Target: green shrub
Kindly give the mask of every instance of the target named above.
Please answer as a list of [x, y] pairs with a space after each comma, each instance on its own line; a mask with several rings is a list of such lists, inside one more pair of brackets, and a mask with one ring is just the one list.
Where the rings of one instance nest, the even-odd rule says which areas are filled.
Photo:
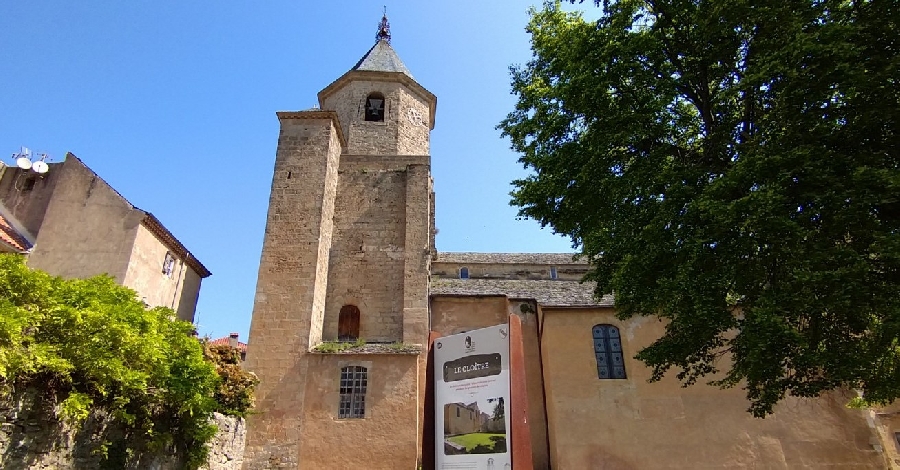
[[[205, 461], [208, 442], [217, 430], [208, 422], [212, 411], [242, 415], [252, 406], [252, 390], [256, 383], [230, 369], [223, 375], [219, 365], [204, 354], [204, 347], [194, 336], [191, 323], [175, 320], [175, 313], [169, 308], [146, 308], [133, 290], [120, 286], [109, 276], [67, 280], [27, 268], [22, 257], [15, 255], [0, 255], [0, 396], [32, 387], [58, 403], [59, 417], [76, 426], [94, 410], [102, 408], [123, 431], [121, 441], [98, 443], [101, 449], [121, 449], [126, 460], [141, 450], [173, 447], [186, 456], [186, 468], [197, 468]], [[222, 394], [222, 386], [235, 388]], [[231, 376], [242, 377], [235, 384]]]

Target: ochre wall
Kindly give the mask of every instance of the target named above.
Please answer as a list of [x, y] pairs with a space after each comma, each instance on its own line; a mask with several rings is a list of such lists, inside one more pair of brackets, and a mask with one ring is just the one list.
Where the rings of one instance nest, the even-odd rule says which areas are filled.
[[[162, 272], [162, 267], [166, 254], [169, 250], [158, 238], [143, 225], [139, 224], [124, 279], [122, 284], [135, 290], [149, 306], [164, 306], [174, 309], [181, 320], [192, 321], [194, 309], [200, 286], [200, 277], [180, 259], [176, 257], [171, 278]], [[180, 304], [184, 298], [189, 302], [185, 305]]]
[[470, 330], [508, 323], [509, 315], [514, 314], [520, 317], [522, 324], [526, 369], [525, 374], [529, 405], [528, 418], [532, 440], [532, 455], [536, 470], [549, 467], [549, 454], [541, 368], [541, 359], [537, 336], [538, 318], [535, 302], [511, 299], [501, 296], [433, 296], [431, 302], [432, 330], [444, 336]]
[[59, 173], [54, 191], [32, 253], [29, 257], [29, 266], [68, 278], [83, 278], [106, 273], [115, 278], [118, 283], [124, 283], [128, 263], [139, 225], [145, 214], [134, 208], [114, 190], [76, 158], [70, 156], [61, 164], [50, 169]]
[[[623, 322], [615, 318], [612, 309], [544, 309], [542, 350], [547, 399], [552, 467], [556, 469], [749, 468], [811, 469], [832, 468], [884, 468], [883, 456], [872, 447], [877, 440], [861, 411], [845, 408], [849, 395], [834, 393], [812, 400], [788, 398], [776, 408], [775, 414], [764, 419], [754, 418], [746, 412], [748, 403], [741, 389], [722, 390], [702, 384], [683, 389], [675, 379], [668, 377], [657, 383], [648, 383], [650, 370], [633, 358], [634, 354], [663, 333], [662, 323], [649, 318], [638, 318]], [[594, 324], [611, 323], [620, 329], [626, 358], [627, 380], [598, 380], [591, 332]]]
[[[390, 354], [307, 354], [304, 359], [309, 363], [306, 369], [305, 402], [303, 408], [303, 425], [301, 429], [300, 469], [380, 469], [389, 470], [402, 469], [415, 470], [417, 463], [418, 418], [421, 406], [418, 397], [418, 355]], [[367, 368], [368, 386], [365, 397], [365, 418], [338, 419], [340, 369], [346, 366], [362, 366]]]

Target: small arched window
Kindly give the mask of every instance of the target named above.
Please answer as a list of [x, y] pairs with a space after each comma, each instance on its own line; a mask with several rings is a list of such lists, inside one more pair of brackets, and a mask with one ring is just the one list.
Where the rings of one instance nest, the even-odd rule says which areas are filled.
[[350, 418], [365, 418], [365, 396], [367, 388], [367, 371], [366, 367], [358, 366], [347, 366], [341, 368], [340, 389], [339, 418], [343, 419]]
[[383, 122], [385, 114], [385, 101], [384, 96], [380, 93], [375, 92], [368, 95], [365, 106], [365, 121], [378, 122]]
[[339, 324], [338, 341], [354, 341], [359, 338], [360, 324], [360, 311], [355, 305], [346, 305], [341, 308], [339, 315]]
[[625, 379], [626, 375], [624, 363], [624, 357], [620, 334], [617, 327], [607, 324], [594, 325], [592, 332], [593, 340], [598, 372], [598, 378], [603, 379]]
[[469, 277], [469, 269], [466, 267], [461, 267], [459, 271], [459, 278], [462, 279], [468, 279]]

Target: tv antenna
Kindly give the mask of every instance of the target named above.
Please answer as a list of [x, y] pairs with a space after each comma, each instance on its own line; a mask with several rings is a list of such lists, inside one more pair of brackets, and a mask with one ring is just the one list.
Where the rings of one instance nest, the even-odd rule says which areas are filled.
[[36, 155], [29, 148], [22, 146], [19, 152], [13, 153], [12, 158], [18, 167], [24, 170], [32, 170], [39, 174], [45, 174], [49, 170], [49, 166], [45, 160], [49, 159], [49, 154], [41, 152]]

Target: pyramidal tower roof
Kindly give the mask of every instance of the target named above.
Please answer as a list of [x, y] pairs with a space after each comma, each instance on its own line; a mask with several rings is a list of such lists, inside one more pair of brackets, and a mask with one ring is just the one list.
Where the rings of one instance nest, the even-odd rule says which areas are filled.
[[377, 42], [356, 64], [351, 70], [366, 71], [389, 72], [400, 72], [412, 78], [412, 74], [403, 63], [397, 54], [391, 46], [388, 39], [380, 38]]
[[356, 64], [351, 70], [385, 72], [399, 72], [413, 78], [411, 73], [402, 62], [390, 44], [391, 38], [390, 25], [386, 13], [386, 8], [378, 27], [376, 34], [376, 43]]

